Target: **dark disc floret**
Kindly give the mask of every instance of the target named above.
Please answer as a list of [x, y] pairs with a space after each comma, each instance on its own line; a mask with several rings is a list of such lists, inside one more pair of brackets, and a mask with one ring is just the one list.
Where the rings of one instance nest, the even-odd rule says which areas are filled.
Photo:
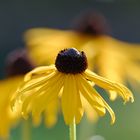
[[16, 50], [8, 54], [6, 61], [6, 74], [8, 77], [13, 76], [19, 75], [23, 75], [30, 71], [35, 67], [31, 61], [30, 60], [27, 54], [26, 50], [22, 49], [17, 49], [19, 50]]
[[84, 72], [87, 68], [88, 64], [87, 63], [87, 58], [84, 52], [82, 50], [81, 52], [74, 48], [68, 48], [70, 49], [65, 49], [59, 52], [59, 54], [57, 56], [55, 63], [55, 65], [58, 71], [64, 73], [76, 74]]

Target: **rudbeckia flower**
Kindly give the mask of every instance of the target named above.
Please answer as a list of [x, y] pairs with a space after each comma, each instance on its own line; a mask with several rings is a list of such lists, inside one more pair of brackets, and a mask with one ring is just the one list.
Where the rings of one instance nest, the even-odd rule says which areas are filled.
[[21, 117], [20, 112], [20, 107], [17, 107], [16, 113], [11, 110], [11, 106], [10, 103], [18, 87], [21, 83], [23, 80], [23, 75], [29, 71], [33, 69], [33, 67], [29, 61], [27, 60], [27, 56], [25, 50], [17, 50], [9, 54], [6, 60], [6, 78], [0, 80], [0, 125], [0, 137], [5, 139], [6, 138], [9, 136], [10, 130], [12, 128], [18, 123]]
[[[10, 53], [9, 54], [6, 60], [6, 68], [5, 73], [6, 71], [6, 78], [0, 80], [0, 92], [1, 90], [0, 97], [0, 125], [0, 137], [5, 138], [6, 138], [9, 136], [10, 130], [11, 128], [15, 127], [18, 122], [20, 121], [21, 117], [21, 106], [17, 106], [15, 112], [12, 111], [10, 103], [11, 101], [14, 97], [16, 93], [17, 88], [19, 87], [23, 80], [25, 74], [33, 69], [35, 66], [30, 59], [25, 49], [18, 49], [20, 50], [16, 50]], [[44, 112], [44, 117], [45, 123], [47, 127], [52, 127], [55, 123], [57, 119], [58, 108], [57, 101], [56, 101], [54, 102], [53, 102], [49, 105], [48, 106]], [[33, 124], [34, 126], [38, 126], [40, 124], [42, 117], [42, 116], [38, 117], [34, 117], [32, 118]], [[51, 110], [49, 113], [48, 110], [51, 109]]]
[[[139, 63], [140, 57], [139, 53], [140, 51], [140, 44], [130, 43], [116, 39], [106, 34], [109, 27], [106, 22], [105, 18], [99, 13], [86, 13], [83, 17], [79, 19], [74, 29], [75, 30], [63, 30], [44, 28], [38, 28], [30, 29], [26, 32], [24, 37], [26, 45], [29, 51], [31, 58], [39, 65], [47, 64], [51, 64], [59, 50], [73, 46], [79, 50], [83, 50], [87, 54], [87, 58], [89, 63], [89, 68], [97, 71], [101, 75], [107, 78], [125, 84], [128, 80], [132, 86], [132, 87], [136, 87], [136, 82], [140, 80], [140, 67]], [[110, 92], [110, 98], [113, 100], [117, 98], [117, 94]]]
[[[111, 116], [111, 123], [115, 123], [115, 115], [112, 109], [93, 86], [96, 85], [106, 90], [114, 91], [123, 98], [124, 102], [128, 102], [129, 101], [133, 102], [134, 101], [132, 93], [124, 86], [120, 84], [107, 79], [100, 76], [87, 69], [88, 64], [87, 63], [87, 59], [85, 53], [79, 51], [74, 48], [64, 49], [64, 50], [60, 51], [56, 58], [55, 65], [45, 66], [41, 66], [34, 69], [30, 72], [25, 75], [24, 81], [20, 88], [18, 89], [16, 97], [13, 101], [15, 110], [19, 103], [22, 105], [22, 115], [26, 118], [31, 111], [33, 116], [34, 117], [38, 117], [53, 101], [58, 100], [60, 103], [65, 122], [68, 125], [72, 124], [74, 119], [76, 124], [80, 122], [83, 115], [85, 109], [83, 101], [86, 100], [89, 105], [101, 116], [105, 115], [107, 109]], [[51, 109], [47, 111], [51, 111]]]

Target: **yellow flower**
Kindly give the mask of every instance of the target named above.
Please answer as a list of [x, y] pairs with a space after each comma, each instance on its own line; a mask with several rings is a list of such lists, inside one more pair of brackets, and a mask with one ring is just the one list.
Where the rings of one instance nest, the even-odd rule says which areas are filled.
[[[22, 106], [22, 113], [24, 117], [27, 117], [30, 112], [32, 112], [33, 117], [39, 117], [41, 113], [45, 111], [49, 104], [56, 100], [60, 101], [61, 107], [65, 122], [68, 125], [72, 123], [74, 118], [76, 123], [79, 123], [83, 115], [85, 107], [83, 101], [86, 100], [91, 107], [101, 116], [105, 115], [107, 109], [111, 116], [111, 123], [115, 123], [115, 115], [113, 111], [107, 103], [93, 87], [93, 83], [98, 86], [106, 90], [117, 92], [124, 100], [124, 102], [128, 102], [129, 100], [134, 101], [132, 93], [124, 86], [118, 83], [113, 82], [102, 77], [98, 75], [87, 69], [87, 59], [84, 52], [80, 52], [73, 48], [69, 48], [71, 49], [66, 49], [61, 51], [58, 55], [55, 62], [55, 67], [54, 65], [48, 66], [43, 66], [36, 68], [30, 72], [26, 74], [23, 85], [19, 89], [17, 92], [17, 95], [13, 101], [15, 103], [14, 108], [16, 108], [20, 102]], [[47, 111], [51, 113], [51, 109]]]
[[26, 50], [19, 50], [13, 51], [10, 53], [8, 55], [6, 59], [6, 67], [5, 72], [6, 78], [0, 80], [0, 125], [0, 137], [4, 138], [4, 139], [8, 137], [10, 132], [10, 129], [14, 127], [19, 121], [21, 117], [20, 113], [21, 109], [20, 106], [17, 107], [16, 112], [12, 112], [10, 103], [15, 94], [17, 89], [20, 85], [23, 80], [23, 75], [29, 71], [33, 68], [30, 62], [28, 61], [27, 60], [27, 55], [25, 51]]
[[[77, 26], [76, 31], [68, 30], [63, 30], [43, 28], [36, 28], [28, 30], [25, 34], [25, 42], [28, 49], [31, 57], [38, 65], [49, 64], [53, 63], [55, 57], [59, 50], [73, 46], [74, 47], [80, 50], [84, 50], [88, 56], [89, 68], [97, 70], [99, 74], [105, 77], [121, 83], [125, 84], [125, 80], [127, 77], [130, 83], [136, 88], [136, 83], [131, 79], [139, 80], [139, 74], [140, 76], [139, 67], [134, 61], [140, 58], [138, 52], [140, 51], [139, 44], [132, 44], [118, 40], [106, 35], [105, 34], [107, 30], [105, 20], [100, 14], [91, 15], [87, 15], [81, 20]], [[83, 102], [88, 119], [95, 123], [98, 118], [97, 113], [86, 103], [86, 99]], [[117, 95], [114, 91], [109, 91], [110, 95], [110, 99], [112, 100], [116, 99]]]
[[[22, 82], [24, 77], [24, 74], [28, 72], [33, 69], [34, 66], [30, 59], [28, 57], [26, 50], [22, 49], [18, 50], [16, 50], [11, 52], [8, 56], [6, 63], [6, 73], [7, 77], [4, 79], [0, 80], [0, 92], [1, 90], [0, 97], [0, 137], [8, 137], [10, 130], [20, 120], [21, 116], [21, 106], [17, 106], [16, 111], [16, 112], [11, 111], [10, 103], [12, 99], [16, 96], [16, 91]], [[44, 116], [46, 126], [48, 127], [52, 127], [55, 123], [57, 119], [58, 107], [56, 104], [58, 104], [57, 100], [56, 102], [53, 102], [46, 108]], [[34, 126], [38, 126], [40, 124], [42, 117], [42, 116], [38, 117], [34, 117], [32, 118], [33, 124]], [[47, 110], [51, 109], [51, 111], [49, 111]]]

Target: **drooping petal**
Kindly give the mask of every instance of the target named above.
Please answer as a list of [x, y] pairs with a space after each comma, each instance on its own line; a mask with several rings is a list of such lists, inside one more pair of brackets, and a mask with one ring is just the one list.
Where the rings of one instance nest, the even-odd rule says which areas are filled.
[[65, 78], [63, 91], [61, 100], [62, 106], [62, 110], [64, 117], [65, 123], [67, 124], [71, 124], [72, 120], [73, 122], [74, 117], [73, 108], [72, 109], [73, 101], [73, 97], [72, 95], [73, 93], [76, 94], [76, 92], [73, 88], [71, 84], [72, 83], [74, 82], [72, 81], [70, 75], [66, 75]]
[[78, 124], [80, 122], [83, 115], [84, 110], [83, 107], [80, 94], [79, 93], [78, 82], [76, 76], [77, 75], [73, 76], [75, 75], [72, 76], [73, 80], [73, 86], [76, 90], [77, 91], [75, 95], [74, 95], [76, 100], [75, 113], [75, 122]]
[[42, 85], [50, 80], [52, 79], [50, 78], [52, 78], [56, 75], [58, 74], [55, 72], [51, 72], [53, 73], [48, 74], [50, 75], [44, 76], [43, 77], [41, 76], [35, 79], [33, 79], [29, 81], [23, 83], [23, 85], [21, 85], [20, 90], [17, 91], [20, 93], [22, 92], [22, 93], [33, 89], [37, 87], [42, 86]]
[[133, 95], [130, 90], [121, 84], [114, 82], [113, 82], [109, 80], [107, 80], [107, 79], [97, 75], [89, 70], [86, 70], [84, 74], [83, 75], [88, 79], [92, 81], [97, 85], [105, 89], [115, 91], [124, 99], [124, 102], [128, 102], [130, 99], [132, 103], [134, 100]]
[[[89, 92], [85, 86], [85, 84], [83, 84], [83, 77], [79, 75], [77, 78], [77, 81], [79, 81], [78, 84], [79, 89], [83, 96], [88, 102], [99, 114], [100, 116], [101, 114], [101, 116], [105, 114], [105, 108], [104, 104], [101, 99], [97, 97], [97, 96], [93, 94], [93, 90], [91, 86], [90, 85], [91, 88]], [[87, 81], [86, 82], [89, 84]]]
[[79, 123], [83, 114], [82, 106], [80, 96], [78, 92], [78, 89], [76, 87], [76, 82], [74, 78], [74, 75], [70, 74], [66, 75], [64, 83], [64, 88], [63, 90], [61, 104], [62, 102], [62, 110], [66, 124], [71, 124], [75, 118], [76, 123]]
[[22, 115], [26, 120], [28, 117], [29, 112], [31, 112], [32, 108], [32, 103], [36, 96], [37, 96], [38, 92], [33, 93], [35, 92], [30, 92], [30, 94], [28, 93], [27, 92], [28, 96], [27, 94], [25, 98], [24, 96], [24, 100], [22, 100], [21, 104], [22, 102]]
[[[18, 93], [13, 100], [13, 102], [16, 102], [14, 103], [18, 102], [20, 103], [19, 105], [23, 104], [22, 105], [22, 116], [23, 114], [24, 118], [26, 118], [29, 116], [27, 115], [31, 110], [32, 106], [32, 102], [34, 99], [45, 91], [47, 87], [43, 86], [43, 84], [48, 84], [48, 79], [50, 79], [51, 80], [55, 74], [54, 75], [54, 71], [53, 74], [51, 74], [44, 78], [42, 81], [34, 79], [24, 83], [24, 87], [23, 85], [20, 89], [20, 91], [17, 91]], [[14, 100], [16, 99], [17, 101]], [[14, 106], [16, 106], [15, 104]]]
[[[93, 95], [94, 99], [97, 99], [96, 102], [101, 103], [102, 100], [102, 104], [100, 105], [104, 104], [103, 107], [107, 109], [111, 116], [111, 123], [113, 124], [115, 121], [115, 115], [113, 111], [103, 98], [99, 95], [101, 94], [98, 94], [98, 93], [95, 89], [90, 86], [90, 84], [86, 81], [87, 80], [82, 77], [81, 79], [81, 83], [83, 83], [83, 87], [85, 87], [85, 92], [87, 90], [86, 94], [88, 91], [89, 95], [90, 93], [92, 97]], [[97, 112], [99, 111], [97, 110], [96, 110]], [[100, 109], [100, 106], [99, 107]], [[99, 113], [100, 115], [100, 112]]]
[[52, 66], [41, 66], [34, 69], [30, 72], [25, 75], [24, 80], [25, 82], [37, 77], [37, 76], [41, 77], [39, 76], [46, 76], [55, 71], [55, 69], [54, 65], [50, 65]]
[[[58, 95], [60, 91], [63, 86], [63, 79], [64, 79], [62, 75], [59, 76], [61, 77], [57, 76], [53, 78], [55, 79], [51, 79], [48, 83], [48, 84], [43, 87], [46, 87], [46, 90], [43, 91], [45, 92], [41, 94], [36, 96], [35, 100], [34, 101], [33, 110], [32, 108], [33, 112], [33, 116], [34, 115], [40, 114], [43, 110], [44, 111], [48, 104], [53, 101], [53, 99], [59, 98], [58, 97]], [[57, 84], [56, 82], [57, 80]]]
[[99, 117], [98, 113], [96, 111], [89, 103], [81, 94], [81, 98], [84, 110], [87, 117], [89, 121], [94, 122], [92, 123], [96, 123]]

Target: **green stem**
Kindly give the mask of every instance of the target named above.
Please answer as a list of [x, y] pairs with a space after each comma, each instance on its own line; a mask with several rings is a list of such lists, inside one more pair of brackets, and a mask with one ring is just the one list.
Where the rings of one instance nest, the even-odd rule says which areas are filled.
[[26, 120], [23, 120], [22, 125], [22, 140], [31, 140], [31, 130], [30, 121], [28, 120], [24, 121]]
[[70, 140], [76, 140], [76, 128], [75, 119], [74, 117], [72, 124], [71, 123], [69, 127], [70, 131]]

